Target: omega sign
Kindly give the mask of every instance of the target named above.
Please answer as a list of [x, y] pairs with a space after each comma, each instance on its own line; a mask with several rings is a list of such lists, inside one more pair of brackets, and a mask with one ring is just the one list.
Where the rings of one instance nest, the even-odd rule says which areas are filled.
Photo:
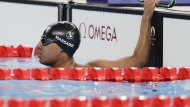
[[152, 25], [151, 30], [151, 44], [154, 45], [155, 45], [156, 37], [155, 38], [156, 32], [154, 25], [153, 27]]
[[79, 30], [81, 34], [81, 38], [87, 38], [99, 40], [108, 41], [113, 41], [117, 42], [117, 35], [115, 27], [111, 28], [113, 27], [107, 26], [103, 26], [105, 25], [100, 26], [96, 26], [91, 24], [92, 25], [86, 25], [85, 23], [81, 23], [79, 26]]

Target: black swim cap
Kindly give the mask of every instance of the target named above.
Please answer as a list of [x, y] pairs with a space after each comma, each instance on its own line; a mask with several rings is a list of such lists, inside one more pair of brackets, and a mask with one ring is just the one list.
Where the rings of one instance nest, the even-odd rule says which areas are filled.
[[47, 27], [43, 34], [43, 36], [45, 36], [51, 39], [57, 40], [54, 42], [57, 43], [58, 46], [66, 53], [70, 56], [72, 57], [75, 52], [78, 48], [80, 44], [81, 39], [80, 38], [80, 34], [78, 28], [72, 23], [67, 21], [63, 21], [61, 22], [57, 22], [52, 24]]

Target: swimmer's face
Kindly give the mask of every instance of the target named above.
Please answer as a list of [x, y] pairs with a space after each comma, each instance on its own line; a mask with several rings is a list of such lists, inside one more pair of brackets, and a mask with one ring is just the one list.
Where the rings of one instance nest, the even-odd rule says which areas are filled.
[[52, 40], [43, 36], [42, 37], [41, 41], [37, 44], [37, 46], [39, 53], [39, 62], [45, 65], [51, 66], [57, 62], [59, 58], [62, 51], [60, 47], [55, 43], [51, 41]]

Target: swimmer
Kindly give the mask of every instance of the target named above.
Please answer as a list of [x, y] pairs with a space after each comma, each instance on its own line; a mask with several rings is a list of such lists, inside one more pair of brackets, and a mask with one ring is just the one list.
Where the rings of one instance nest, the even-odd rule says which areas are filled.
[[159, 1], [157, 0], [145, 0], [144, 5], [144, 11], [141, 22], [139, 39], [132, 55], [130, 56], [125, 56], [125, 57], [114, 60], [106, 60], [100, 59], [94, 60], [89, 62], [84, 65], [79, 64], [74, 60], [73, 56], [79, 46], [81, 41], [80, 38], [80, 34], [78, 29], [73, 23], [65, 21], [61, 22], [57, 22], [50, 25], [46, 28], [41, 38], [41, 40], [36, 46], [39, 52], [39, 62], [42, 64], [53, 67], [71, 68], [72, 67], [118, 67], [122, 68], [129, 67], [143, 67], [147, 65], [149, 60], [149, 56], [151, 47], [151, 19], [154, 12], [155, 4]]

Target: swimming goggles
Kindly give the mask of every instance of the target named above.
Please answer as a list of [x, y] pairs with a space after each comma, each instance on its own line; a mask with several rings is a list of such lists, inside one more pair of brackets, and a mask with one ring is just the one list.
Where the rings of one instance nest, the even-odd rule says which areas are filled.
[[58, 40], [54, 39], [51, 39], [46, 37], [42, 37], [41, 40], [41, 41], [43, 45], [44, 46], [48, 45], [52, 43], [54, 43]]

